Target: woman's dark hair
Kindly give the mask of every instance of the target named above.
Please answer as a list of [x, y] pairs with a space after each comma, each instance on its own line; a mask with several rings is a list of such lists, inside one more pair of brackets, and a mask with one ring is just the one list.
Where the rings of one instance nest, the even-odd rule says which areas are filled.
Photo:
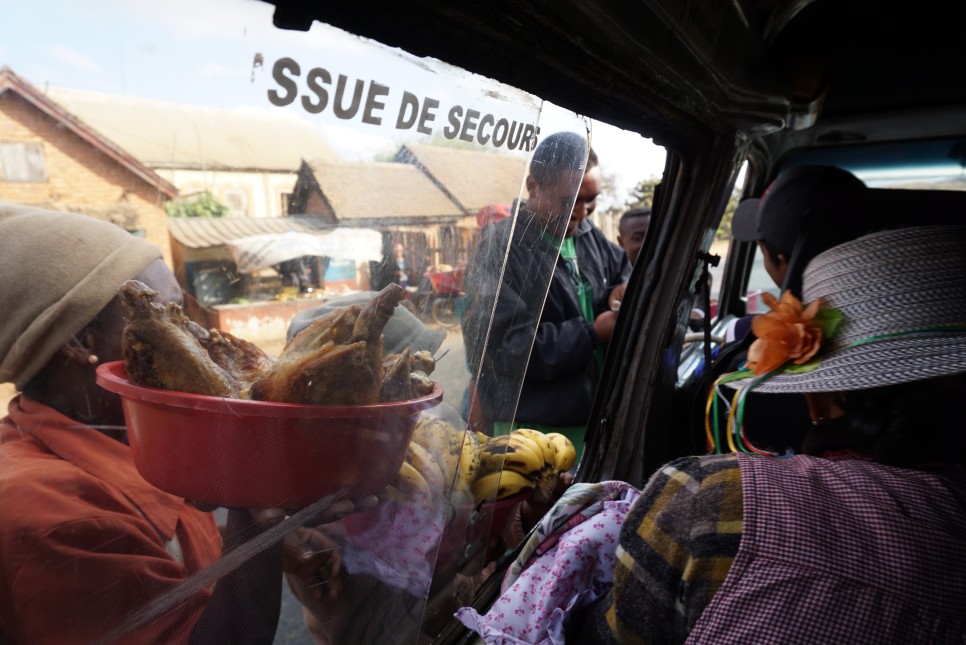
[[[961, 387], [943, 388], [934, 379], [872, 389], [846, 392], [842, 405], [847, 415], [837, 429], [829, 429], [824, 439], [831, 440], [832, 433], [840, 433], [844, 446], [872, 454], [881, 463], [904, 467], [913, 467], [945, 463], [963, 463], [966, 456], [966, 434], [963, 430], [966, 406]], [[948, 378], [958, 379], [961, 386], [964, 374]]]
[[539, 186], [545, 186], [550, 182], [555, 181], [558, 176], [564, 172], [578, 170], [583, 171], [597, 164], [596, 154], [590, 149], [593, 164], [588, 159], [588, 145], [585, 138], [574, 132], [558, 132], [548, 136], [541, 141], [534, 153], [530, 163], [530, 173]]

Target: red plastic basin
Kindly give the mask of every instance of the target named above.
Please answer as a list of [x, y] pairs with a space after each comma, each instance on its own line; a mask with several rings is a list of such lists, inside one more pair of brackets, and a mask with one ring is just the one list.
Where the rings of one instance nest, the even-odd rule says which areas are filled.
[[146, 480], [162, 490], [195, 501], [229, 507], [263, 508], [268, 507], [299, 508], [329, 494], [345, 490], [351, 498], [377, 493], [397, 477], [421, 411], [439, 404], [444, 393], [437, 383], [430, 395], [406, 401], [361, 405], [310, 405], [242, 400], [183, 393], [129, 383], [122, 361], [97, 366], [97, 383], [122, 397], [131, 450], [137, 469]]

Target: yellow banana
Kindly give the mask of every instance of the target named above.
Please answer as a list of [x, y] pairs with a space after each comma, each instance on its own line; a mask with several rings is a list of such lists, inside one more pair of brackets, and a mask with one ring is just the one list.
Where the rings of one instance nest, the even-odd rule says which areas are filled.
[[552, 465], [556, 463], [556, 449], [553, 443], [548, 439], [546, 434], [535, 429], [519, 428], [512, 432], [513, 435], [521, 435], [533, 441], [540, 448], [545, 464]]
[[431, 492], [429, 486], [426, 481], [410, 462], [403, 461], [396, 484], [397, 488], [404, 493], [410, 493], [423, 496], [426, 499], [431, 498]]
[[408, 448], [406, 459], [424, 479], [433, 498], [442, 494], [447, 482], [442, 470], [434, 458], [427, 450], [417, 443], [411, 442]]
[[432, 417], [422, 417], [418, 424], [411, 441], [425, 448], [436, 462], [443, 476], [443, 480], [448, 487], [453, 482], [459, 465], [460, 447], [460, 433], [449, 423], [443, 419]]
[[441, 448], [445, 446], [449, 435], [457, 432], [450, 423], [441, 418], [429, 416], [421, 416], [417, 423], [411, 440], [421, 445], [435, 455], [437, 447]]
[[524, 436], [513, 433], [510, 436], [508, 452], [504, 467], [521, 473], [525, 475], [535, 474], [544, 468], [545, 464], [542, 449], [532, 440]]
[[507, 436], [507, 438], [497, 437], [481, 447], [481, 470], [484, 474], [495, 472], [499, 470], [511, 470], [525, 475], [536, 474], [544, 467], [544, 463], [541, 451], [532, 441], [521, 436]]
[[467, 431], [462, 432], [462, 445], [460, 446], [459, 461], [459, 470], [461, 480], [470, 485], [476, 479], [479, 474], [481, 466], [481, 448], [475, 433]]
[[472, 486], [473, 497], [477, 502], [484, 500], [501, 499], [513, 495], [522, 491], [532, 489], [535, 485], [528, 479], [515, 471], [503, 471], [490, 473], [481, 477], [474, 482]]
[[545, 436], [554, 444], [556, 450], [555, 465], [556, 469], [560, 472], [565, 472], [570, 470], [576, 462], [577, 455], [576, 450], [572, 442], [565, 436], [559, 433], [549, 433]]
[[456, 483], [450, 499], [452, 509], [459, 509], [461, 506], [474, 505], [476, 500], [473, 498], [472, 489], [472, 484], [462, 479], [458, 479]]

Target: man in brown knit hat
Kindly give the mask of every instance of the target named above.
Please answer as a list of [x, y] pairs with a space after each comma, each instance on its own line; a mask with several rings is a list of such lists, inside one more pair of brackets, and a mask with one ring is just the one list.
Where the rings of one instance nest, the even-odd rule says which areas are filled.
[[[159, 292], [158, 301], [181, 302], [181, 289], [156, 248], [112, 224], [84, 216], [48, 211], [0, 202], [0, 306], [6, 319], [0, 331], [0, 382], [14, 382], [21, 394], [12, 400], [0, 425], [0, 642], [33, 643], [98, 642], [125, 620], [218, 559], [224, 546], [211, 514], [151, 486], [137, 472], [128, 447], [120, 398], [95, 385], [95, 368], [101, 362], [120, 360], [124, 318], [116, 290], [125, 280], [136, 278]], [[185, 598], [176, 608], [123, 635], [118, 642], [272, 642], [278, 617], [282, 576], [281, 547], [275, 544], [202, 591]], [[248, 510], [230, 510], [224, 549], [259, 532]]]

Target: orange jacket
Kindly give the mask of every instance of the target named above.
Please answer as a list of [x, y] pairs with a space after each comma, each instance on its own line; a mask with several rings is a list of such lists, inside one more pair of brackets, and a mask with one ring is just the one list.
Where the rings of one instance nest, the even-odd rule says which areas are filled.
[[[0, 642], [39, 643], [95, 643], [125, 618], [221, 556], [221, 541], [211, 515], [149, 485], [136, 470], [128, 447], [21, 395], [9, 403], [9, 416], [0, 421]], [[173, 643], [186, 642], [211, 593], [204, 590], [173, 611], [154, 620], [118, 642], [127, 643]]]

